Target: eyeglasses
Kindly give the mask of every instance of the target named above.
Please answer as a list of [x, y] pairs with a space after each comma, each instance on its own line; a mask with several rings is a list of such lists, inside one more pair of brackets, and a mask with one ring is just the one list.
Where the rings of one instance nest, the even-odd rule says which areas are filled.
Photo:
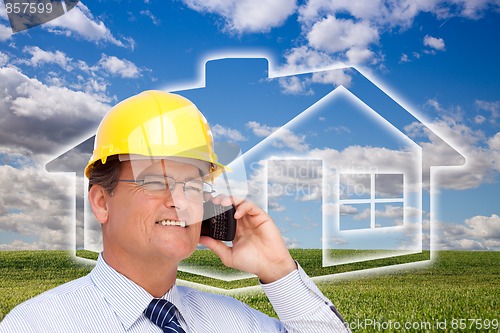
[[145, 194], [156, 197], [162, 197], [166, 195], [171, 195], [174, 191], [177, 184], [184, 184], [183, 188], [186, 198], [198, 202], [204, 202], [204, 194], [210, 194], [214, 192], [212, 185], [197, 179], [190, 180], [183, 182], [176, 181], [174, 178], [167, 176], [160, 176], [154, 175], [152, 176], [145, 176], [143, 179], [131, 180], [120, 179], [119, 182], [135, 183], [141, 187]]

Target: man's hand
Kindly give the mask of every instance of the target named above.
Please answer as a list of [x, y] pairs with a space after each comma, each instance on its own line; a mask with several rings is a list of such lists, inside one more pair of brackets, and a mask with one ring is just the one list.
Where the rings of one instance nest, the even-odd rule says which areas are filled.
[[214, 204], [220, 204], [227, 206], [234, 204], [236, 208], [236, 212], [234, 216], [237, 221], [237, 228], [236, 235], [231, 248], [222, 242], [206, 236], [201, 236], [200, 240], [200, 244], [205, 245], [216, 253], [221, 259], [224, 265], [233, 268], [257, 275], [262, 283], [271, 283], [285, 276], [297, 268], [296, 264], [289, 253], [286, 247], [280, 232], [270, 216], [252, 202], [237, 199], [223, 196], [219, 196], [212, 200]]

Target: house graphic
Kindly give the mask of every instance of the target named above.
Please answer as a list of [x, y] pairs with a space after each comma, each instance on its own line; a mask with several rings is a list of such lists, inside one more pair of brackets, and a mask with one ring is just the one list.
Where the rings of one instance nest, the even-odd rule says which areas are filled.
[[[355, 263], [372, 262], [382, 258], [402, 257], [418, 254], [424, 255], [418, 261], [429, 260], [432, 247], [432, 226], [434, 205], [432, 167], [463, 165], [463, 157], [430, 128], [359, 71], [351, 67], [290, 75], [270, 76], [268, 60], [261, 58], [214, 59], [207, 62], [204, 82], [199, 86], [181, 90], [169, 89], [192, 100], [211, 122], [215, 115], [229, 117], [238, 112], [238, 119], [245, 119], [246, 137], [253, 137], [255, 142], [241, 140], [242, 154], [236, 158], [228, 158], [224, 161], [234, 171], [226, 173], [227, 179], [219, 178], [215, 185], [223, 188], [225, 180], [233, 194], [247, 197], [269, 212], [280, 229], [289, 248], [317, 249], [321, 265], [326, 275], [332, 274], [331, 267]], [[75, 248], [100, 251], [99, 227], [86, 203], [86, 187], [82, 172], [88, 159], [77, 161], [71, 156], [90, 156], [93, 148], [93, 136], [46, 164], [46, 169], [51, 172], [74, 172], [77, 180], [75, 206]], [[227, 281], [249, 278], [246, 274], [221, 274], [206, 267], [185, 266], [179, 270]], [[431, 145], [439, 145], [442, 152], [446, 151], [446, 161], [432, 154]], [[214, 130], [216, 141], [218, 132]]]

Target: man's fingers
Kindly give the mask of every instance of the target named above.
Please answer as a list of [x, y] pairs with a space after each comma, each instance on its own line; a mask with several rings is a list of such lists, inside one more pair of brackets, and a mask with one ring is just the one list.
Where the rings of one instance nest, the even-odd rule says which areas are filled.
[[245, 215], [257, 215], [263, 211], [254, 204], [241, 198], [234, 197], [230, 197], [225, 195], [219, 195], [211, 199], [212, 203], [224, 206], [228, 206], [233, 205], [236, 207], [236, 211], [235, 218], [239, 219]]
[[221, 260], [224, 265], [229, 266], [231, 263], [231, 248], [226, 245], [221, 241], [212, 238], [207, 236], [201, 236], [200, 239], [199, 243], [207, 247], [213, 251], [216, 255], [220, 257]]
[[242, 201], [236, 208], [235, 219], [239, 219], [247, 215], [247, 216], [252, 217], [251, 222], [252, 225], [260, 225], [261, 223], [272, 219], [270, 219], [269, 215], [260, 208], [253, 203], [248, 201]]

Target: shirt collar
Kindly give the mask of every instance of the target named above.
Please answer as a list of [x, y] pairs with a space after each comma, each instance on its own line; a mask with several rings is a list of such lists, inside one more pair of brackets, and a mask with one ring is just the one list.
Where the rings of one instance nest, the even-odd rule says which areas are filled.
[[172, 287], [162, 298], [167, 300], [175, 305], [179, 313], [182, 315], [183, 312], [185, 312], [185, 306], [182, 294], [176, 284], [175, 283]]
[[106, 300], [114, 311], [126, 330], [127, 330], [142, 316], [143, 312], [147, 307], [153, 298], [150, 294], [141, 287], [115, 270], [107, 264], [100, 254], [95, 267], [90, 274], [90, 277], [97, 288], [103, 295]]

